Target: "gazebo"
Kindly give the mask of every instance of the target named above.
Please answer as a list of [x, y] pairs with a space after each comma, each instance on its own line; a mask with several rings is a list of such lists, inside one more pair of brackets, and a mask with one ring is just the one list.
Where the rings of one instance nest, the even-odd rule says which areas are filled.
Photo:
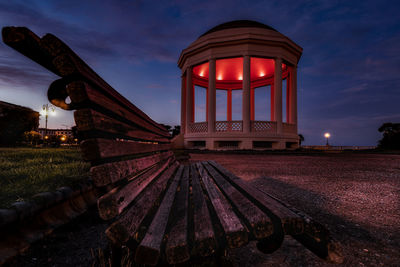
[[227, 149], [290, 149], [297, 148], [299, 140], [297, 129], [297, 65], [302, 53], [302, 48], [287, 37], [270, 27], [259, 22], [244, 20], [223, 23], [206, 32], [181, 52], [178, 65], [182, 72], [181, 109], [181, 131], [185, 148]]

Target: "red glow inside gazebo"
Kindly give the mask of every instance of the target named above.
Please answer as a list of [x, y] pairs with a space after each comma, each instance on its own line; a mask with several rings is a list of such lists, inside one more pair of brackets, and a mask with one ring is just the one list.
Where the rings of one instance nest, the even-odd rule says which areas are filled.
[[[216, 62], [216, 81], [239, 81], [243, 80], [243, 58], [241, 57], [236, 58], [218, 59]], [[274, 59], [251, 57], [250, 77], [251, 81], [264, 78], [272, 77], [274, 74]], [[193, 72], [194, 76], [197, 76], [205, 79], [209, 79], [209, 63], [207, 62], [193, 67]], [[282, 66], [282, 70], [285, 71], [286, 70], [286, 66], [283, 62]]]

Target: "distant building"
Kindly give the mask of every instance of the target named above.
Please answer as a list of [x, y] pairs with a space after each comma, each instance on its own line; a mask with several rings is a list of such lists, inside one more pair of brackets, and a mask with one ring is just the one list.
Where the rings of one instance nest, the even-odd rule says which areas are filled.
[[33, 130], [36, 131], [38, 130], [39, 120], [39, 113], [29, 108], [1, 101], [0, 100], [0, 145], [12, 145], [21, 140], [24, 132]]
[[66, 136], [68, 139], [73, 138], [73, 134], [71, 129], [47, 129], [47, 134], [45, 128], [39, 128], [38, 131], [41, 134], [42, 138], [43, 139], [45, 135], [50, 136]]

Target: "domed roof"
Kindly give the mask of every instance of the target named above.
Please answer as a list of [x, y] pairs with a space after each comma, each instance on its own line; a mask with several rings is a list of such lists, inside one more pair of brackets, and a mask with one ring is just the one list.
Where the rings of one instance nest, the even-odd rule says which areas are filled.
[[201, 37], [211, 33], [223, 30], [237, 28], [261, 28], [275, 31], [277, 32], [275, 29], [269, 26], [259, 22], [250, 20], [234, 20], [236, 21], [232, 21], [224, 23], [214, 27], [200, 36]]

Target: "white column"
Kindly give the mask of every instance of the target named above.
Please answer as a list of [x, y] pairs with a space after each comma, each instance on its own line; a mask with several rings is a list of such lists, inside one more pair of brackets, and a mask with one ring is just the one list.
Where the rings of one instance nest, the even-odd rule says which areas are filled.
[[215, 132], [216, 110], [216, 60], [214, 59], [210, 59], [209, 62], [209, 76], [208, 95], [208, 119], [207, 117], [208, 125], [208, 133], [213, 133]]
[[242, 111], [243, 129], [243, 133], [249, 133], [250, 131], [250, 101], [250, 56], [247, 55], [243, 57], [243, 76], [242, 97]]
[[181, 133], [183, 133], [184, 134], [186, 130], [186, 82], [185, 77], [183, 74], [181, 77]]
[[282, 132], [282, 59], [280, 58], [275, 58], [275, 62], [274, 81], [274, 110], [275, 118], [277, 125], [277, 134], [281, 134]]
[[296, 124], [296, 129], [297, 127], [297, 66], [293, 66], [292, 68], [291, 66], [291, 74], [292, 76], [290, 80], [291, 80], [291, 86], [290, 105], [291, 105], [290, 109], [291, 113], [290, 115], [291, 119], [290, 123]]
[[192, 120], [193, 114], [193, 94], [192, 75], [192, 68], [191, 66], [186, 69], [186, 118], [185, 122], [186, 126], [185, 133], [190, 133], [189, 128], [189, 124], [193, 122]]

